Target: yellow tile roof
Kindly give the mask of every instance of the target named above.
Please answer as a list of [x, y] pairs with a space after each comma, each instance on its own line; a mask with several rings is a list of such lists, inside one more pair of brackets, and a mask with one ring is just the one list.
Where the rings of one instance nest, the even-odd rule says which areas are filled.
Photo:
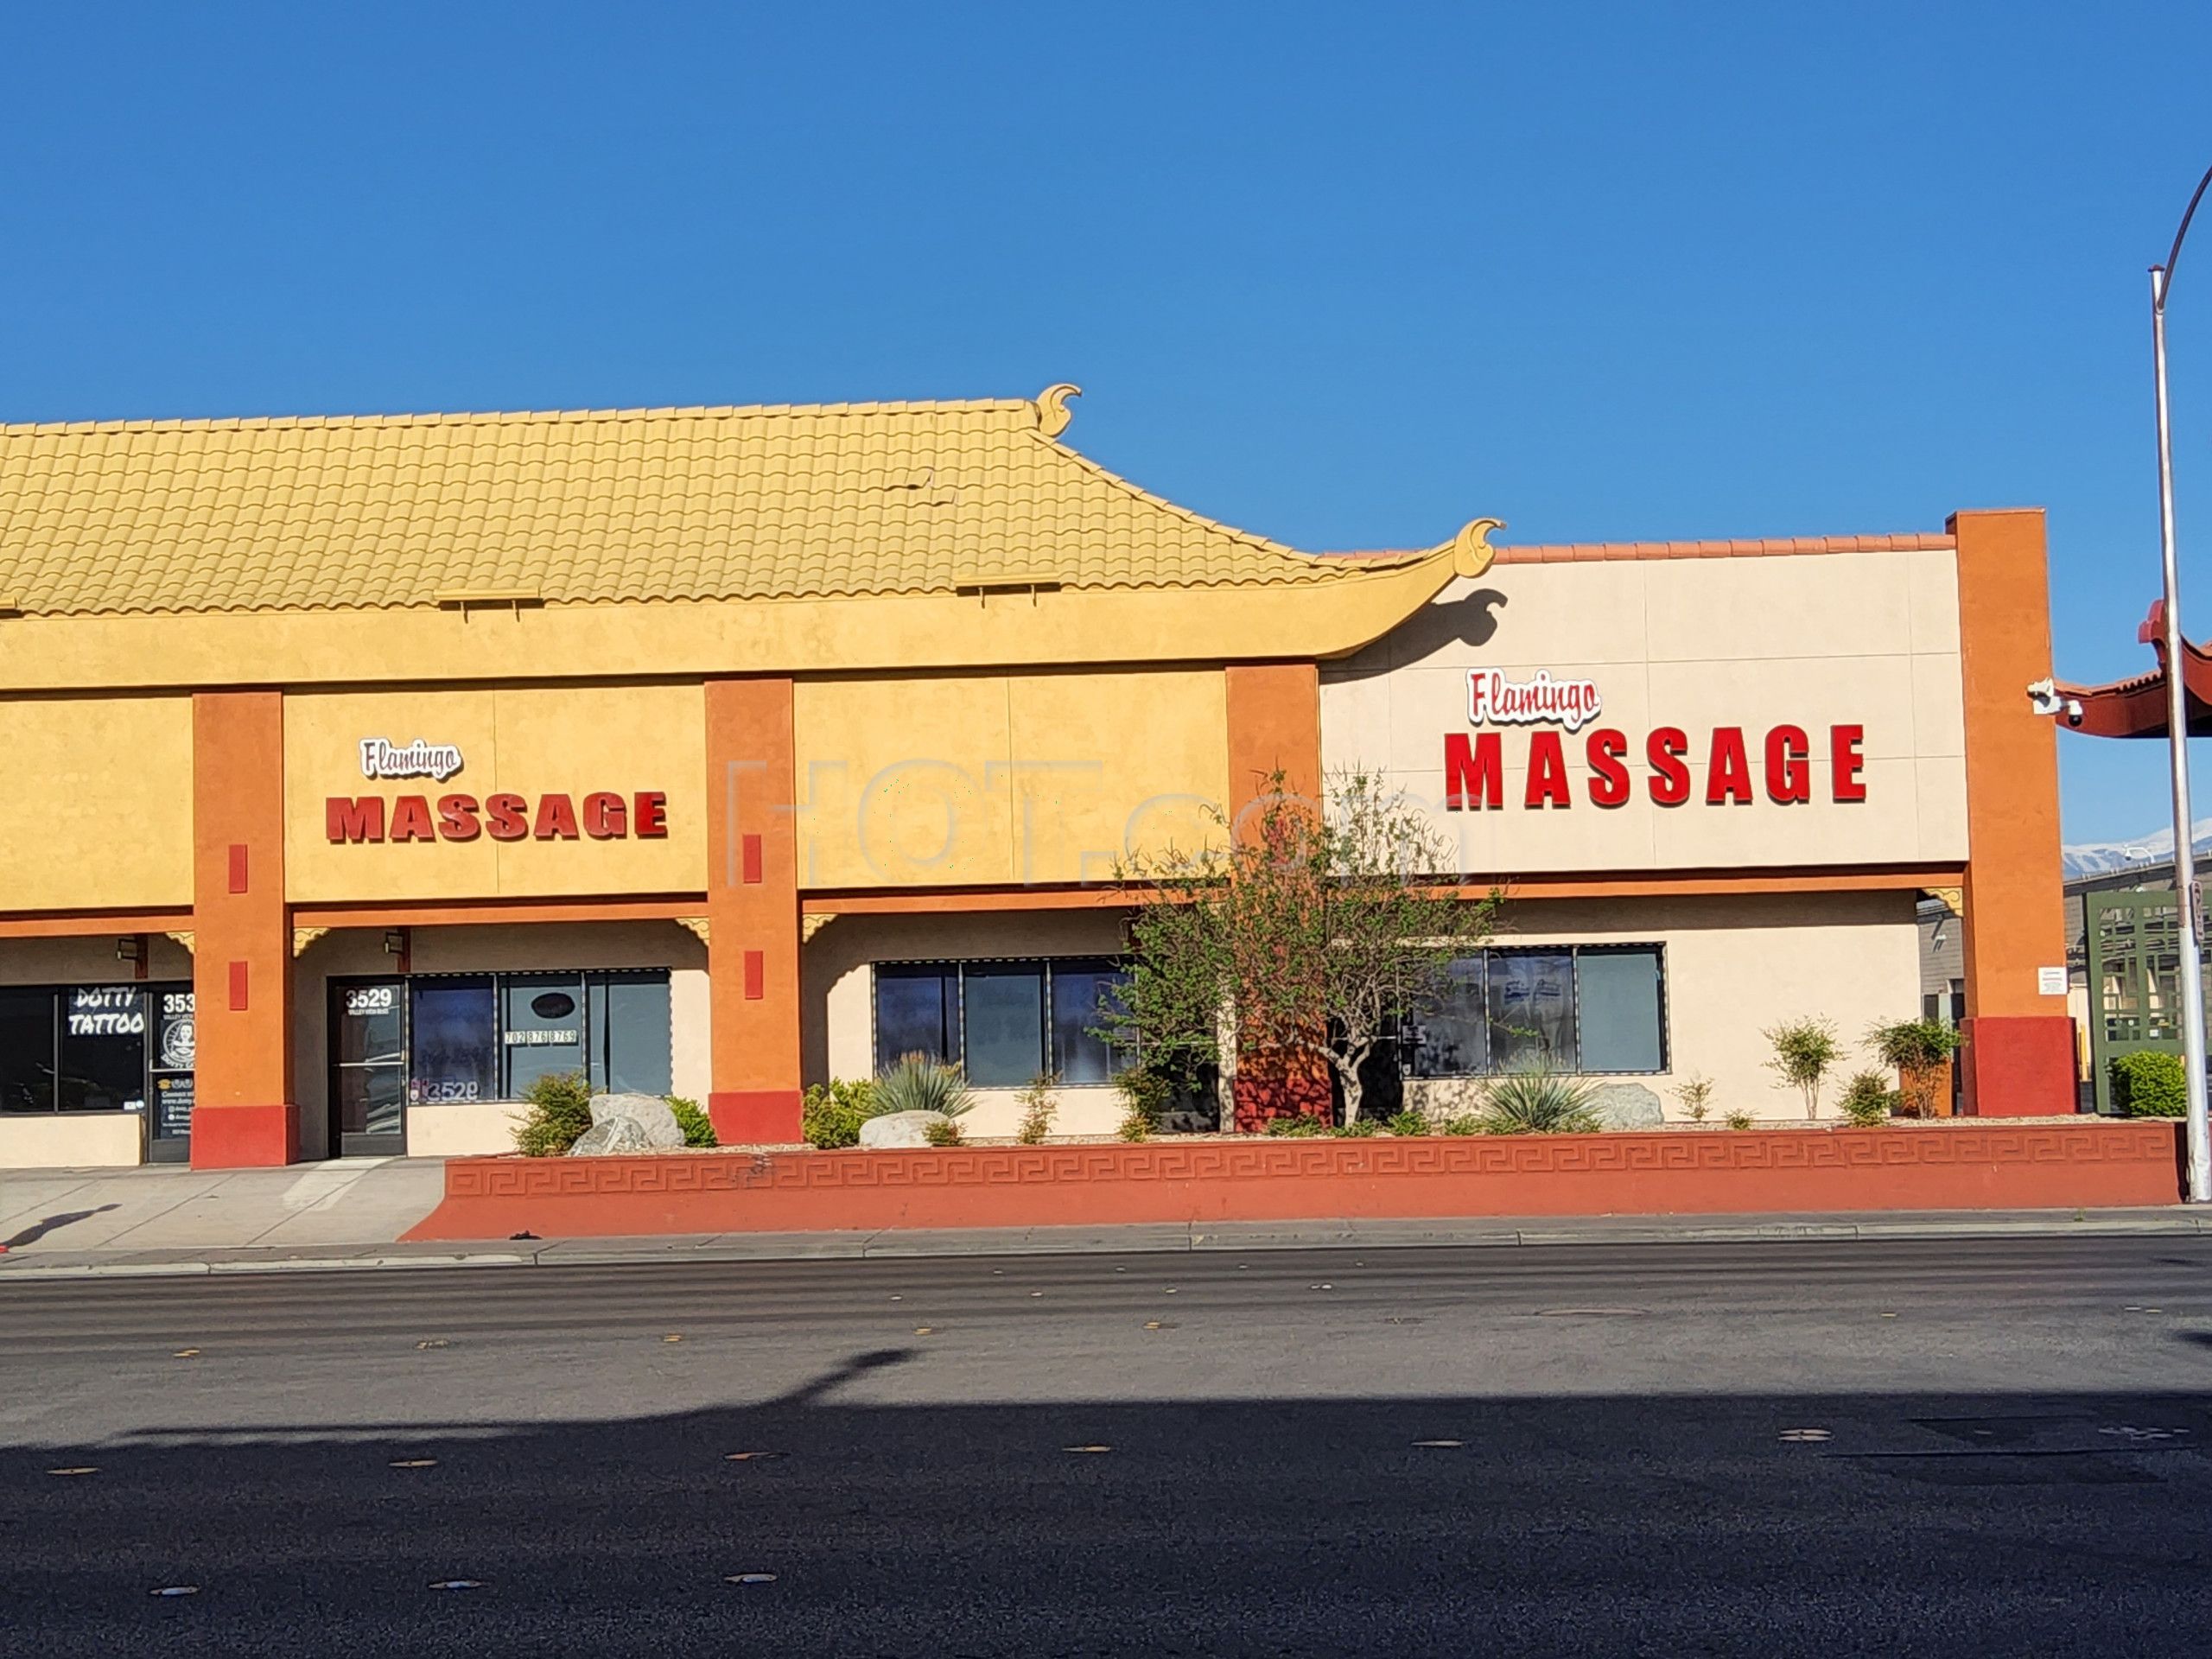
[[1316, 558], [1180, 509], [1125, 481], [1057, 442], [1074, 387], [1054, 387], [1036, 400], [0, 426], [0, 601], [28, 613], [79, 614], [410, 607], [462, 594], [533, 595], [549, 601], [758, 600], [944, 591], [991, 581], [1050, 581], [1080, 588], [1325, 583], [1357, 574], [1345, 562]]

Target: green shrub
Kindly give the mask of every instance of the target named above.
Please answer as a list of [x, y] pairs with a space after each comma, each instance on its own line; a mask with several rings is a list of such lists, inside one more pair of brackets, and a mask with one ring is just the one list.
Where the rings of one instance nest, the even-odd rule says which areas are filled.
[[710, 1148], [719, 1146], [719, 1141], [709, 1117], [696, 1102], [686, 1098], [671, 1096], [665, 1098], [684, 1137], [684, 1144], [690, 1147]]
[[903, 1055], [891, 1068], [879, 1074], [874, 1082], [873, 1116], [915, 1111], [932, 1111], [954, 1119], [971, 1109], [975, 1099], [959, 1065], [937, 1062], [918, 1052]]
[[1687, 1117], [1694, 1122], [1703, 1122], [1710, 1112], [1715, 1084], [1700, 1074], [1694, 1074], [1674, 1087], [1672, 1092], [1681, 1103]]
[[1044, 1143], [1050, 1132], [1056, 1110], [1055, 1091], [1058, 1077], [1050, 1073], [1039, 1073], [1020, 1096], [1022, 1113], [1016, 1137], [1020, 1144], [1034, 1145]]
[[1119, 1139], [1132, 1143], [1147, 1141], [1153, 1134], [1154, 1126], [1151, 1116], [1133, 1105], [1125, 1111], [1116, 1126], [1116, 1134]]
[[1497, 1077], [1485, 1085], [1477, 1116], [1484, 1134], [1541, 1134], [1592, 1132], [1600, 1127], [1592, 1109], [1595, 1085], [1536, 1066]]
[[1840, 1101], [1840, 1113], [1853, 1128], [1866, 1128], [1878, 1127], [1887, 1121], [1900, 1098], [1891, 1088], [1889, 1077], [1880, 1071], [1867, 1069], [1853, 1076], [1847, 1084]]
[[958, 1120], [949, 1117], [941, 1120], [930, 1122], [922, 1127], [925, 1141], [931, 1147], [957, 1147], [964, 1144], [964, 1136]]
[[1419, 1110], [1408, 1109], [1399, 1112], [1388, 1120], [1387, 1127], [1392, 1136], [1422, 1136], [1432, 1133], [1426, 1116]]
[[808, 1088], [803, 1099], [802, 1138], [811, 1146], [826, 1150], [856, 1147], [862, 1122], [878, 1114], [874, 1082], [867, 1079], [853, 1080], [834, 1080], [827, 1085], [817, 1084]]
[[1740, 1131], [1753, 1128], [1755, 1120], [1751, 1113], [1740, 1109], [1727, 1113], [1724, 1120], [1728, 1129]]
[[1317, 1136], [1329, 1133], [1331, 1126], [1317, 1116], [1308, 1114], [1274, 1117], [1267, 1124], [1265, 1134], [1275, 1137], [1297, 1137]]
[[1450, 1136], [1461, 1136], [1478, 1135], [1485, 1132], [1481, 1117], [1475, 1113], [1460, 1113], [1446, 1117], [1438, 1127], [1441, 1134]]
[[1763, 1032], [1773, 1050], [1773, 1057], [1765, 1064], [1780, 1077], [1784, 1085], [1798, 1089], [1805, 1103], [1807, 1119], [1817, 1118], [1820, 1093], [1827, 1073], [1844, 1052], [1834, 1021], [1824, 1018], [1808, 1017], [1783, 1022]]
[[1141, 1112], [1155, 1128], [1173, 1105], [1175, 1090], [1172, 1077], [1150, 1067], [1140, 1065], [1126, 1068], [1115, 1075], [1114, 1084], [1131, 1112]]
[[1961, 1042], [1958, 1028], [1937, 1020], [1911, 1020], [1873, 1026], [1868, 1032], [1866, 1041], [1884, 1064], [1904, 1071], [1937, 1066], [1952, 1058]]
[[532, 1081], [524, 1096], [531, 1109], [515, 1131], [516, 1149], [527, 1157], [563, 1156], [592, 1125], [589, 1102], [592, 1091], [588, 1079], [581, 1071], [543, 1075]]
[[2113, 1104], [2122, 1116], [2177, 1118], [2186, 1116], [2187, 1096], [2184, 1063], [2180, 1056], [2164, 1052], [2144, 1051], [2112, 1057], [2109, 1065]]
[[1327, 1133], [1333, 1136], [1342, 1138], [1363, 1138], [1382, 1134], [1382, 1125], [1376, 1120], [1362, 1117], [1349, 1123], [1331, 1128]]

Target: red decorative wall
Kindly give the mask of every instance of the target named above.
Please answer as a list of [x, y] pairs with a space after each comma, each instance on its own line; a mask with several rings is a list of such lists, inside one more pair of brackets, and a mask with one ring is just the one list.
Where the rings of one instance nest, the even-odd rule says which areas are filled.
[[2159, 1205], [2179, 1200], [2177, 1127], [2171, 1123], [2084, 1122], [2035, 1126], [1967, 1123], [1872, 1130], [1616, 1134], [1541, 1137], [1158, 1141], [1147, 1144], [763, 1154], [704, 1154], [551, 1160], [490, 1158], [449, 1161], [445, 1202], [408, 1236], [418, 1239], [503, 1238], [525, 1229], [542, 1236], [1366, 1217], [1827, 1211]]

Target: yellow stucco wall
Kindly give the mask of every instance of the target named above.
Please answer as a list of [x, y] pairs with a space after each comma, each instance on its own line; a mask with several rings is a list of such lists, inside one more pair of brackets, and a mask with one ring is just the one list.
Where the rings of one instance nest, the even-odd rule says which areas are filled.
[[0, 798], [10, 808], [0, 818], [0, 911], [135, 906], [189, 906], [192, 898], [192, 715], [188, 696], [118, 698], [65, 697], [0, 701]]
[[1173, 842], [1190, 846], [1207, 833], [1206, 807], [1227, 795], [1225, 689], [1219, 671], [1172, 671], [800, 682], [795, 693], [801, 886], [816, 888], [1069, 881], [1109, 878], [1119, 856]]
[[[703, 699], [697, 685], [582, 685], [423, 691], [292, 694], [285, 702], [288, 890], [295, 902], [693, 892], [704, 886], [705, 834]], [[468, 842], [334, 843], [326, 836], [326, 799], [381, 796], [387, 805], [401, 796], [466, 793], [481, 801], [496, 792], [516, 792], [534, 802], [548, 792], [566, 792], [579, 807], [588, 792], [664, 792], [668, 832], [663, 839], [624, 838], [497, 842], [486, 834]], [[365, 779], [358, 745], [370, 737], [454, 746], [462, 750], [464, 770], [448, 780]]]

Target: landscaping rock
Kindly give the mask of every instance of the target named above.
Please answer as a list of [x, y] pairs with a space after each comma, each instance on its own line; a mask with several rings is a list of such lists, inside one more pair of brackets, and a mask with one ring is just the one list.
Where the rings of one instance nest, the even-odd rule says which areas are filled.
[[589, 1106], [594, 1128], [614, 1117], [628, 1118], [636, 1123], [643, 1135], [645, 1146], [657, 1149], [681, 1147], [685, 1144], [684, 1135], [664, 1097], [626, 1092], [622, 1094], [596, 1094], [590, 1097]]
[[609, 1116], [586, 1131], [570, 1147], [569, 1156], [601, 1155], [651, 1151], [645, 1129], [633, 1117]]
[[861, 1127], [859, 1145], [864, 1148], [895, 1148], [927, 1147], [926, 1131], [929, 1125], [951, 1121], [944, 1114], [932, 1111], [917, 1110], [887, 1114], [866, 1120]]
[[1603, 1129], [1612, 1130], [1651, 1128], [1660, 1127], [1665, 1119], [1660, 1097], [1649, 1087], [1631, 1083], [1616, 1083], [1598, 1088], [1591, 1103], [1591, 1111]]

